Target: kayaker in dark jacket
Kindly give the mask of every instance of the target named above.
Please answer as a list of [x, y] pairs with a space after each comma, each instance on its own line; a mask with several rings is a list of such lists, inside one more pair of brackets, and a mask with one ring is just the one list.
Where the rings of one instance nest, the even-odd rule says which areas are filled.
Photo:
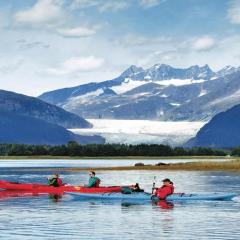
[[135, 192], [144, 192], [144, 190], [140, 188], [139, 183], [136, 183], [135, 185], [131, 187], [132, 191]]
[[59, 179], [59, 174], [54, 174], [53, 177], [49, 178], [48, 179], [48, 185], [50, 186], [59, 187], [63, 185], [62, 179], [60, 177]]
[[84, 186], [88, 188], [95, 187], [99, 187], [100, 183], [101, 180], [97, 177], [95, 176], [95, 172], [93, 171], [92, 170], [89, 174], [90, 178], [89, 179], [89, 183]]
[[174, 193], [174, 189], [173, 182], [172, 183], [170, 179], [167, 178], [162, 181], [163, 183], [162, 187], [158, 188], [155, 189], [155, 193], [154, 194], [160, 199], [164, 199], [169, 195], [170, 195]]

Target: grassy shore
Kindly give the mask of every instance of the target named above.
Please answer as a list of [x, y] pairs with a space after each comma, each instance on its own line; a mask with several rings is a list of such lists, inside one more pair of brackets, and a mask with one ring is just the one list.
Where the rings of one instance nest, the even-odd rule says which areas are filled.
[[[117, 171], [130, 170], [155, 170], [160, 171], [167, 170], [171, 170], [198, 171], [240, 171], [240, 160], [229, 160], [231, 161], [219, 162], [205, 161], [199, 162], [179, 163], [167, 164], [159, 166], [152, 165], [138, 166], [131, 166], [111, 167], [105, 167], [93, 168], [93, 170], [113, 170]], [[87, 169], [75, 168], [71, 168], [73, 169], [68, 169], [68, 171], [80, 171], [85, 170]]]
[[219, 162], [203, 161], [198, 162], [178, 163], [169, 164], [158, 166], [152, 165], [138, 166], [122, 167], [100, 168], [97, 170], [159, 170], [172, 170], [197, 171], [240, 171], [240, 160], [229, 160], [231, 161]]

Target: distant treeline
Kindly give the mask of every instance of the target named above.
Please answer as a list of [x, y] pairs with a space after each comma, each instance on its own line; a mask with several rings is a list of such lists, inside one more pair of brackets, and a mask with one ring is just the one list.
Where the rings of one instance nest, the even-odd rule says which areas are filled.
[[[163, 156], [224, 156], [228, 154], [226, 151], [222, 150], [207, 148], [198, 147], [196, 148], [188, 148], [176, 147], [174, 148], [166, 145], [150, 144], [129, 145], [121, 144], [99, 144], [81, 145], [76, 142], [72, 141], [67, 144], [58, 146], [40, 145], [11, 144], [0, 144], [0, 156], [38, 156], [42, 155], [59, 156], [86, 156], [90, 157], [119, 156], [150, 156], [154, 157]], [[240, 155], [240, 148], [239, 153]]]
[[236, 147], [238, 148], [234, 148], [232, 151], [231, 155], [234, 156], [240, 156], [240, 147]]

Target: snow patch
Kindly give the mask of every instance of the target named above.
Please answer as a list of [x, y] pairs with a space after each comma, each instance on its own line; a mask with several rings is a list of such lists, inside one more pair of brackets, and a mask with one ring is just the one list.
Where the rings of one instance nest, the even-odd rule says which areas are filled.
[[143, 78], [145, 79], [150, 80], [151, 78], [152, 77], [148, 75]]
[[198, 97], [199, 97], [203, 96], [207, 94], [207, 91], [203, 89], [202, 89]]
[[98, 89], [98, 90], [86, 93], [86, 94], [74, 97], [69, 98], [68, 102], [64, 105], [63, 104], [63, 108], [69, 109], [73, 109], [79, 106], [79, 104], [85, 104], [90, 103], [90, 99], [93, 99], [91, 98], [96, 97], [100, 95], [104, 92], [103, 89]]
[[117, 108], [121, 106], [122, 105], [116, 105], [111, 108]]
[[170, 103], [170, 105], [175, 106], [180, 106], [182, 104], [178, 103]]
[[175, 79], [165, 80], [161, 80], [153, 81], [149, 79], [151, 78], [150, 76], [146, 76], [142, 81], [137, 80], [133, 80], [130, 78], [126, 78], [122, 84], [118, 86], [115, 86], [111, 87], [112, 90], [118, 94], [122, 94], [135, 88], [148, 83], [152, 82], [159, 85], [166, 87], [171, 85], [176, 86], [190, 85], [191, 84], [202, 83], [206, 81], [203, 79], [196, 80], [192, 79]]
[[114, 86], [110, 88], [114, 91], [114, 92], [118, 94], [122, 94], [135, 88], [147, 83], [146, 81], [138, 81], [132, 80], [128, 78], [126, 78], [122, 84], [118, 86]]
[[197, 80], [189, 79], [171, 79], [169, 80], [164, 80], [158, 81], [154, 81], [154, 83], [161, 85], [167, 86], [171, 85], [178, 86], [188, 85], [192, 84], [201, 83], [205, 82], [207, 80], [201, 79]]

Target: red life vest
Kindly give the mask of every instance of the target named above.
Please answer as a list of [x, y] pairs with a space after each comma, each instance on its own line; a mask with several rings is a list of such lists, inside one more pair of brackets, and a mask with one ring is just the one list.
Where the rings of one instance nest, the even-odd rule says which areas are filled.
[[62, 186], [63, 184], [62, 180], [59, 178], [57, 178], [57, 180], [58, 186]]
[[155, 195], [156, 193], [156, 196], [160, 199], [164, 199], [169, 195], [173, 194], [174, 190], [174, 186], [172, 185], [167, 186], [163, 185], [162, 187], [157, 189]]
[[101, 180], [98, 178], [97, 179], [95, 185], [95, 187], [99, 187], [100, 185]]

